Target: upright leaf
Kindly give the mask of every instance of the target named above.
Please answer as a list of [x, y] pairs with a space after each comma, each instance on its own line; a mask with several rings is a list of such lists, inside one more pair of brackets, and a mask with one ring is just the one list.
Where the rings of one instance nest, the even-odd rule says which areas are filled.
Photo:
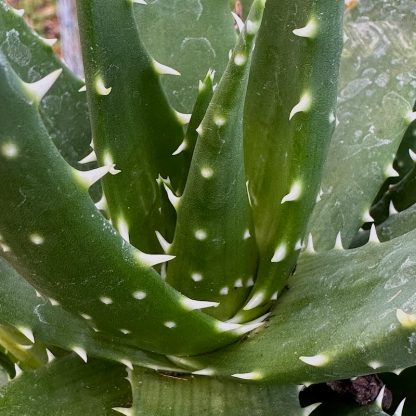
[[341, 50], [343, 5], [341, 1], [325, 0], [281, 0], [267, 2], [263, 21], [258, 37], [249, 81], [244, 118], [245, 128], [244, 140], [247, 180], [254, 218], [255, 232], [260, 254], [260, 263], [256, 282], [245, 309], [250, 310], [277, 297], [294, 267], [303, 241], [306, 226], [317, 195], [324, 161], [335, 121], [335, 105], [339, 58]]

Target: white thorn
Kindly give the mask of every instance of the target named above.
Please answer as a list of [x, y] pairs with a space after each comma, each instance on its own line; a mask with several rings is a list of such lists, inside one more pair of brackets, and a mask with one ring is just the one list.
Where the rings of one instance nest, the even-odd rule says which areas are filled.
[[175, 111], [176, 116], [179, 122], [184, 125], [188, 124], [190, 122], [192, 115], [193, 114], [180, 113], [182, 112]]
[[243, 310], [250, 310], [255, 308], [263, 303], [265, 299], [265, 293], [264, 291], [260, 291], [253, 295], [249, 301], [244, 307]]
[[341, 232], [338, 232], [335, 243], [334, 249], [339, 250], [343, 250], [344, 248], [342, 243]]
[[117, 174], [111, 172], [116, 172], [114, 164], [109, 166], [103, 166], [92, 170], [86, 171], [79, 171], [74, 169], [74, 172], [79, 181], [87, 188], [91, 187], [95, 183], [105, 176], [108, 173], [113, 174]]
[[368, 208], [364, 213], [362, 217], [362, 220], [365, 222], [374, 222], [374, 220], [370, 214]]
[[121, 359], [120, 362], [121, 363], [131, 370], [133, 370], [133, 365], [131, 361], [127, 359]]
[[416, 120], [416, 111], [414, 112], [410, 111], [406, 114], [405, 118], [406, 122], [408, 122], [410, 124], [414, 121]]
[[394, 414], [392, 415], [395, 416], [402, 416], [402, 414], [404, 406], [406, 399], [405, 397], [400, 403], [397, 408]]
[[384, 384], [378, 395], [375, 402], [376, 402], [376, 404], [381, 410], [382, 408], [382, 404], [384, 396], [385, 390], [385, 386]]
[[155, 233], [161, 247], [165, 253], [168, 253], [171, 246], [171, 242], [170, 244], [162, 235], [159, 231], [155, 231]]
[[56, 357], [55, 356], [49, 349], [46, 349], [47, 356], [48, 360], [48, 364], [49, 363], [55, 360]]
[[32, 331], [30, 328], [22, 326], [18, 326], [17, 329], [27, 338], [33, 343], [35, 342], [34, 336]]
[[249, 323], [243, 324], [238, 328], [233, 331], [235, 334], [240, 336], [252, 331], [264, 325], [266, 323], [262, 321], [260, 322], [254, 322], [254, 321]]
[[368, 366], [374, 370], [375, 370], [382, 367], [384, 365], [381, 362], [377, 361], [372, 361], [368, 363]]
[[[131, 408], [115, 407], [111, 409], [117, 412], [126, 416], [134, 416], [133, 409]], [[133, 0], [133, 4], [134, 3], [146, 4], [144, 2], [142, 3], [138, 0]]]
[[235, 330], [241, 328], [241, 326], [240, 324], [228, 323], [230, 322], [217, 321], [216, 323], [216, 327], [218, 331], [222, 332], [226, 332]]
[[86, 351], [81, 347], [73, 347], [72, 350], [75, 353], [86, 363], [87, 363], [88, 359]]
[[271, 300], [277, 300], [279, 292], [277, 291], [275, 292], [274, 292], [271, 298]]
[[192, 372], [193, 375], [210, 376], [216, 375], [215, 374], [215, 370], [210, 368], [205, 368], [200, 370]]
[[246, 229], [243, 236], [244, 240], [246, 240], [250, 238], [251, 236], [249, 229]]
[[180, 197], [177, 197], [169, 187], [166, 183], [163, 183], [165, 189], [169, 200], [174, 208], [177, 210], [180, 202]]
[[300, 356], [299, 359], [305, 363], [312, 366], [317, 367], [321, 367], [325, 365], [329, 362], [329, 358], [327, 355], [323, 354], [318, 354], [314, 356]]
[[370, 231], [369, 243], [380, 243], [380, 241], [378, 237], [376, 229], [375, 224], [372, 224]]
[[109, 168], [109, 172], [111, 175], [115, 175], [121, 172], [121, 171], [115, 168], [115, 164], [112, 156], [107, 150], [104, 154], [103, 161], [104, 162], [103, 165], [108, 167]]
[[416, 154], [413, 150], [409, 148], [409, 155], [414, 162], [416, 162]]
[[123, 217], [120, 217], [117, 221], [117, 229], [119, 233], [126, 242], [130, 242], [129, 235], [129, 227], [126, 221]]
[[199, 136], [202, 136], [204, 129], [203, 131], [202, 122], [196, 129], [195, 131], [197, 132]]
[[98, 76], [95, 81], [95, 87], [96, 91], [99, 95], [106, 96], [110, 94], [112, 90], [111, 86], [107, 88], [104, 83], [103, 79], [99, 76]]
[[12, 7], [11, 8], [12, 10], [17, 16], [22, 17], [24, 16], [25, 12], [25, 10], [23, 9], [16, 9]]
[[229, 288], [226, 286], [225, 286], [221, 288], [219, 293], [223, 296], [228, 295], [229, 291]]
[[240, 288], [243, 287], [243, 282], [241, 278], [240, 278], [236, 280], [234, 284], [235, 289], [236, 288]]
[[199, 79], [198, 86], [198, 92], [201, 93], [205, 88], [205, 84], [200, 80]]
[[276, 249], [273, 256], [271, 260], [271, 262], [275, 263], [280, 262], [284, 260], [287, 254], [287, 250], [286, 245], [285, 243], [281, 243]]
[[240, 373], [232, 374], [231, 376], [236, 378], [248, 380], [259, 380], [263, 378], [263, 374], [262, 373], [257, 371], [252, 371], [254, 372], [244, 373]]
[[41, 79], [33, 83], [27, 83], [23, 82], [24, 87], [28, 92], [28, 93], [32, 95], [37, 102], [40, 102], [50, 89], [56, 81], [61, 74], [63, 69], [59, 69], [52, 72], [48, 75]]
[[251, 277], [247, 280], [246, 285], [246, 287], [250, 287], [254, 286], [254, 281], [253, 277]]
[[398, 212], [394, 205], [393, 201], [390, 201], [389, 208], [389, 215], [391, 216], [397, 214], [398, 214]]
[[404, 370], [404, 368], [399, 368], [392, 371], [392, 372], [397, 375], [400, 375]]
[[392, 164], [389, 164], [385, 170], [384, 172], [386, 177], [398, 177], [400, 176], [398, 172], [394, 169]]
[[16, 375], [15, 378], [20, 377], [23, 372], [20, 366], [16, 363], [14, 365]]
[[293, 30], [293, 34], [300, 37], [310, 38], [314, 38], [317, 34], [318, 25], [315, 19], [311, 18], [308, 23], [304, 27]]
[[246, 24], [246, 28], [247, 34], [254, 35], [258, 32], [259, 27], [259, 23], [251, 20], [247, 20]]
[[182, 74], [176, 70], [166, 65], [164, 65], [154, 60], [153, 61], [153, 66], [156, 72], [161, 75], [170, 75], [179, 76]]
[[316, 197], [315, 202], [317, 203], [321, 201], [321, 195], [318, 193]]
[[133, 4], [138, 4], [147, 5], [147, 2], [144, 0], [131, 0]]
[[235, 12], [231, 12], [236, 24], [237, 24], [240, 34], [243, 31], [244, 27], [245, 26], [243, 21]]
[[95, 204], [96, 208], [100, 210], [106, 211], [108, 208], [108, 206], [106, 198], [103, 192], [101, 199], [96, 203]]
[[311, 96], [309, 92], [305, 92], [302, 96], [299, 102], [293, 108], [290, 114], [289, 119], [290, 121], [297, 113], [304, 112], [308, 112], [310, 109], [312, 105], [312, 100]]
[[288, 194], [283, 197], [280, 204], [284, 204], [285, 202], [294, 201], [298, 200], [300, 198], [302, 191], [302, 186], [300, 181], [295, 181], [292, 185]]
[[308, 253], [315, 253], [315, 251], [314, 247], [312, 234], [310, 233], [308, 236], [307, 244], [306, 247], [305, 251]]
[[416, 328], [416, 315], [407, 313], [401, 309], [397, 309], [396, 312], [396, 316], [401, 325], [405, 328], [412, 329]]
[[41, 41], [48, 46], [53, 47], [57, 42], [57, 38], [45, 38], [40, 36]]
[[179, 146], [172, 154], [174, 156], [175, 156], [181, 153], [185, 150], [187, 149], [187, 143], [185, 139]]
[[143, 253], [143, 252], [137, 250], [136, 254], [135, 254], [138, 259], [143, 263], [151, 267], [155, 265], [163, 263], [171, 260], [175, 258], [175, 256], [167, 255], [160, 255]]
[[301, 250], [303, 246], [302, 244], [302, 240], [300, 239], [298, 239], [295, 245], [295, 250]]
[[[268, 318], [271, 314], [271, 312], [268, 312], [251, 321], [244, 324], [243, 325], [243, 326], [250, 325], [264, 324], [267, 317]], [[239, 323], [237, 321], [233, 323]], [[227, 321], [230, 322], [231, 320]], [[236, 317], [238, 315], [237, 313]]]
[[79, 162], [80, 164], [84, 164], [97, 161], [97, 157], [94, 150], [85, 157], [81, 160]]
[[184, 308], [190, 311], [213, 307], [215, 307], [214, 308], [219, 306], [218, 302], [205, 301], [201, 301], [188, 298], [184, 296], [185, 297], [182, 297], [180, 302]]
[[79, 92], [86, 92], [87, 90], [87, 89], [86, 85], [82, 86], [78, 91]]
[[60, 306], [60, 303], [56, 300], [52, 298], [49, 298], [49, 300], [52, 306]]
[[302, 409], [302, 416], [308, 416], [312, 414], [312, 412], [322, 404], [323, 403], [319, 402], [308, 406]]

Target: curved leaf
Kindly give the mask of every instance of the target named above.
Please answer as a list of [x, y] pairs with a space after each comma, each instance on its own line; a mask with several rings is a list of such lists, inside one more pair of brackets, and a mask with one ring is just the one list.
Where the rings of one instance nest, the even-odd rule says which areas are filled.
[[314, 382], [348, 378], [361, 374], [388, 371], [416, 364], [416, 344], [414, 340], [416, 328], [416, 283], [414, 277], [416, 270], [416, 230], [383, 244], [372, 242], [363, 247], [351, 250], [334, 250], [319, 254], [303, 254], [295, 274], [289, 281], [287, 290], [277, 302], [276, 310], [265, 328], [257, 331], [241, 342], [214, 353], [187, 361], [188, 365], [192, 364], [218, 375], [228, 376], [244, 374], [253, 380], [292, 383]]
[[87, 364], [82, 362], [79, 358], [69, 356], [55, 361], [46, 367], [31, 372], [25, 373], [15, 379], [0, 390], [0, 415], [9, 416], [43, 416], [47, 415], [60, 416], [69, 416], [90, 415], [99, 416], [118, 415], [111, 408], [128, 404], [131, 400], [131, 392], [129, 384], [125, 379], [126, 372], [123, 366], [95, 360]]
[[323, 175], [321, 199], [317, 204], [309, 227], [312, 234], [315, 248], [319, 250], [328, 250], [334, 246], [337, 234], [341, 232], [343, 245], [348, 247], [362, 223], [372, 220], [368, 213], [371, 205], [386, 177], [395, 175], [391, 166], [405, 131], [410, 122], [406, 117], [411, 110], [416, 96], [412, 80], [415, 76], [416, 58], [414, 47], [416, 36], [414, 29], [414, 2], [410, 0], [389, 0], [381, 4], [376, 1], [360, 2], [354, 16], [349, 16], [345, 25], [345, 34], [346, 40], [341, 62], [338, 107], [337, 112], [340, 125], [335, 129]]
[[303, 412], [299, 404], [297, 386], [254, 385], [235, 381], [221, 380], [213, 378], [190, 376], [171, 376], [136, 368], [131, 377], [133, 389], [133, 407], [131, 411], [131, 416], [171, 416], [175, 415], [188, 416], [193, 416], [197, 414], [201, 416], [273, 416], [277, 415], [292, 416], [302, 416]]

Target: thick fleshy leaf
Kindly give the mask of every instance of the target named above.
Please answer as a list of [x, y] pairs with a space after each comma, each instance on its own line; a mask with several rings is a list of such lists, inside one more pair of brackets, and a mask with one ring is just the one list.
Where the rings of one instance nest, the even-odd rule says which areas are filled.
[[[94, 331], [86, 322], [85, 317], [75, 316], [64, 310], [57, 304], [52, 305], [48, 299], [38, 293], [9, 265], [2, 259], [0, 259], [0, 324], [22, 329], [26, 334], [31, 334], [36, 342], [40, 341], [47, 345], [56, 346], [66, 350], [73, 350], [84, 351], [87, 357], [95, 357], [127, 363], [131, 362], [140, 365], [174, 371], [176, 367], [162, 356], [143, 352], [126, 344], [125, 334], [121, 333], [116, 337], [107, 337], [102, 333]], [[22, 335], [22, 340], [14, 338], [13, 342], [17, 345], [7, 345], [10, 353], [16, 361], [23, 362], [22, 368], [30, 368], [25, 364], [28, 358], [30, 364], [34, 362], [30, 351], [24, 348], [33, 342]], [[31, 367], [35, 367], [40, 362], [36, 361]]]
[[256, 385], [234, 381], [198, 376], [171, 376], [136, 368], [131, 376], [133, 391], [133, 406], [131, 416], [193, 416], [197, 415], [204, 416], [273, 416], [277, 415], [292, 416], [302, 416], [303, 412], [299, 404], [297, 386]]
[[414, 277], [416, 270], [416, 230], [405, 235], [382, 244], [373, 242], [354, 250], [334, 250], [319, 254], [302, 254], [295, 276], [288, 281], [288, 288], [277, 303], [275, 312], [266, 328], [258, 330], [242, 342], [217, 352], [187, 362], [213, 374], [238, 377], [242, 374], [253, 380], [274, 381], [281, 383], [296, 383], [322, 381], [347, 378], [359, 375], [392, 370], [416, 364], [416, 350], [414, 340], [416, 324], [416, 285]]
[[233, 21], [227, 1], [216, 1], [214, 6], [211, 0], [149, 0], [147, 6], [138, 5], [135, 10], [137, 20], [141, 36], [150, 54], [158, 61], [173, 68], [179, 72], [180, 76], [164, 77], [162, 83], [172, 105], [181, 112], [190, 112], [198, 91], [198, 80], [202, 78], [210, 67], [221, 76], [228, 62], [228, 52], [234, 45], [236, 39]]
[[4, 58], [0, 56], [0, 88], [3, 98], [0, 103], [1, 126], [0, 135], [0, 180], [2, 184], [0, 191], [0, 231], [7, 257], [23, 276], [38, 290], [74, 313], [92, 317], [85, 322], [113, 337], [125, 332], [126, 343], [149, 351], [173, 354], [189, 354], [212, 350], [235, 340], [241, 333], [204, 314], [199, 311], [205, 304], [185, 297], [166, 284], [151, 266], [170, 259], [165, 256], [148, 256], [127, 243], [95, 207], [88, 194], [88, 185], [113, 168], [109, 166], [88, 173], [76, 171], [63, 160], [48, 136], [37, 111], [38, 94], [59, 74], [53, 73], [36, 86], [24, 84], [10, 68]]
[[252, 205], [256, 239], [259, 247], [260, 262], [256, 281], [245, 309], [252, 309], [277, 297], [295, 266], [302, 244], [308, 220], [313, 208], [320, 184], [323, 164], [335, 123], [335, 107], [339, 60], [342, 47], [342, 27], [343, 5], [341, 1], [323, 0], [281, 0], [267, 2], [255, 49], [247, 92], [244, 119], [244, 138], [247, 184]]
[[103, 187], [110, 216], [115, 227], [136, 247], [148, 253], [157, 253], [160, 248], [154, 231], [166, 232], [164, 224], [170, 217], [163, 217], [161, 192], [157, 182], [158, 176], [169, 177], [175, 190], [182, 187], [186, 177], [183, 155], [172, 155], [183, 139], [183, 123], [178, 115], [169, 105], [161, 87], [159, 79], [162, 69], [147, 53], [139, 38], [132, 8], [146, 6], [125, 0], [116, 3], [112, 0], [94, 0], [89, 2], [79, 1], [78, 8], [79, 22], [94, 143], [94, 150], [100, 166], [115, 164], [119, 174], [106, 176], [103, 180]]
[[129, 384], [125, 379], [126, 371], [123, 366], [103, 361], [94, 360], [87, 364], [78, 358], [69, 356], [55, 361], [47, 366], [32, 372], [24, 373], [5, 386], [0, 391], [0, 415], [5, 416], [71, 416], [90, 415], [99, 416], [118, 415], [112, 408], [118, 406], [128, 405], [131, 400], [131, 392]]
[[360, 226], [365, 222], [371, 221], [369, 210], [372, 203], [385, 179], [396, 174], [392, 167], [394, 156], [399, 146], [405, 131], [410, 122], [407, 117], [411, 110], [416, 97], [414, 82], [416, 63], [416, 57], [414, 50], [416, 35], [414, 31], [414, 2], [410, 0], [389, 0], [382, 3], [374, 1], [360, 2], [352, 14], [348, 16], [345, 26], [345, 44], [341, 62], [338, 107], [337, 113], [340, 125], [335, 130], [323, 175], [321, 199], [316, 205], [310, 226], [315, 248], [319, 250], [328, 250], [334, 246], [337, 234], [341, 232], [342, 241], [345, 247], [349, 246]]
[[0, 1], [0, 50], [5, 56], [16, 73], [26, 82], [35, 82], [49, 74], [53, 71], [59, 69], [63, 70], [62, 74], [41, 102], [40, 109], [41, 115], [47, 129], [56, 146], [67, 161], [74, 165], [88, 153], [91, 136], [87, 104], [85, 94], [78, 91], [85, 84], [73, 75], [63, 63], [55, 56], [48, 40], [40, 37], [29, 28], [22, 17], [4, 1]]
[[167, 253], [177, 256], [168, 265], [167, 281], [182, 293], [192, 298], [203, 299], [216, 302], [216, 308], [208, 311], [211, 315], [224, 319], [231, 318], [242, 305], [252, 285], [257, 265], [257, 255], [253, 231], [250, 206], [245, 184], [242, 117], [252, 51], [257, 30], [252, 31], [251, 27], [260, 27], [265, 0], [256, 0], [248, 17], [248, 22], [242, 32], [223, 77], [216, 90], [201, 125], [198, 129], [199, 136], [193, 156], [188, 179], [184, 192], [177, 204], [177, 225], [172, 246]]

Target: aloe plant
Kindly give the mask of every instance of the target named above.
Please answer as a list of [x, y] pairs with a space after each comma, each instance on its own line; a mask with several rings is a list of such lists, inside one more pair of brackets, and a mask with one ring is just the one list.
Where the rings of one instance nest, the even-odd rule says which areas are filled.
[[[415, 147], [413, 134], [406, 132], [414, 120], [416, 51], [413, 27], [416, 10], [412, 0], [351, 2], [324, 0], [259, 0], [239, 2], [196, 0], [78, 0], [78, 15], [86, 79], [80, 81], [53, 53], [50, 40], [41, 38], [23, 23], [22, 12], [0, 2], [0, 366], [0, 415], [191, 415], [234, 415], [383, 414], [383, 388], [376, 401], [366, 406], [338, 403], [301, 407], [297, 394], [308, 385], [378, 373], [399, 372], [416, 364], [415, 201], [411, 185]], [[392, 383], [395, 415], [412, 414], [414, 402], [400, 401], [411, 390], [396, 391]]]

